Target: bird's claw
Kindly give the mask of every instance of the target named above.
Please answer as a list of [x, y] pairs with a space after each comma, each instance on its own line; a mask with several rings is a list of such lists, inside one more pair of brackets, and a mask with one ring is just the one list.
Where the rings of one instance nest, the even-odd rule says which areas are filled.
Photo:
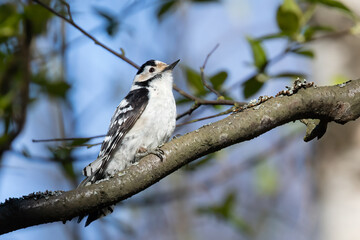
[[148, 150], [143, 148], [139, 150], [136, 154], [136, 158], [141, 158], [146, 156], [150, 154], [152, 154], [156, 156], [162, 161], [163, 161], [164, 155], [165, 154], [163, 150], [158, 147], [152, 150]]
[[165, 154], [163, 150], [158, 147], [159, 148], [157, 148], [150, 152], [150, 154], [157, 155], [155, 156], [159, 157], [160, 161], [163, 161], [164, 154]]

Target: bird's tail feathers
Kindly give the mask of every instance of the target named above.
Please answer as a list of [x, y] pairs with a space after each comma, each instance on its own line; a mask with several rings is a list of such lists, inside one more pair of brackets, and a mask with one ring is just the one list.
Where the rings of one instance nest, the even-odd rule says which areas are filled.
[[[100, 209], [96, 210], [86, 214], [79, 215], [78, 221], [76, 222], [80, 223], [84, 217], [88, 216], [87, 221], [86, 219], [85, 227], [89, 225], [92, 222], [96, 220], [113, 212], [115, 205], [113, 205]], [[96, 175], [92, 175], [92, 176], [87, 177], [80, 183], [78, 187], [86, 186], [90, 185], [94, 183], [98, 180], [96, 177]]]
[[103, 162], [106, 160], [103, 158], [97, 158], [96, 160], [91, 163], [82, 170], [82, 174], [87, 177], [89, 177], [95, 174], [96, 174], [103, 165]]
[[[91, 223], [96, 220], [109, 214], [113, 212], [115, 205], [111, 205], [111, 206], [106, 207], [89, 213], [86, 221], [85, 226], [86, 227]], [[86, 215], [80, 215], [77, 222], [80, 223], [85, 216], [86, 218]]]
[[[80, 183], [78, 187], [81, 187], [90, 185], [95, 183], [103, 178], [104, 178], [102, 168], [104, 167], [103, 164], [105, 160], [106, 159], [100, 158], [98, 158], [83, 169], [83, 175], [87, 177]], [[80, 215], [78, 219], [78, 223], [80, 223], [84, 217], [88, 216], [87, 221], [86, 219], [85, 227], [89, 225], [92, 222], [96, 220], [113, 212], [114, 206], [116, 205], [112, 205], [107, 207], [93, 211], [87, 214]]]

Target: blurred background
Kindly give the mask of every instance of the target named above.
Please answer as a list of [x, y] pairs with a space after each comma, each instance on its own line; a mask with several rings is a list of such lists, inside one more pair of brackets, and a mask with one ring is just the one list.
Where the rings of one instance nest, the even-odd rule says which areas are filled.
[[[190, 240], [205, 239], [318, 239], [335, 240], [360, 239], [360, 129], [358, 121], [342, 126], [330, 123], [324, 138], [304, 143], [305, 126], [298, 122], [284, 125], [248, 142], [241, 143], [202, 158], [186, 166], [144, 191], [117, 205], [114, 213], [93, 223], [85, 228], [74, 220], [65, 224], [59, 222], [27, 228], [5, 235], [3, 239], [186, 239]], [[320, 85], [331, 85], [360, 77], [358, 58], [360, 54], [359, 21], [360, 2], [353, 0], [340, 1], [328, 0], [139, 0], [117, 1], [112, 0], [68, 1], [71, 15], [64, 1], [42, 0], [44, 4], [68, 19], [72, 18], [74, 22], [102, 43], [129, 58], [139, 65], [150, 59], [155, 59], [170, 63], [181, 58], [180, 66], [174, 70], [176, 85], [195, 97], [216, 101], [217, 96], [201, 84], [200, 69], [209, 53], [219, 44], [208, 59], [204, 70], [207, 81], [226, 99], [246, 102], [264, 95], [273, 96], [299, 77]], [[96, 44], [68, 23], [32, 1], [0, 1], [0, 201], [44, 190], [69, 190], [75, 188], [82, 179], [81, 170], [97, 156], [102, 138], [90, 138], [105, 134], [115, 108], [130, 88], [136, 69]], [[184, 134], [205, 124], [226, 117], [223, 115], [201, 121], [197, 119], [225, 113], [231, 106], [199, 106], [192, 114], [179, 119], [175, 134]], [[174, 91], [179, 115], [188, 110], [195, 103]], [[79, 137], [88, 138], [36, 143], [31, 140]]]

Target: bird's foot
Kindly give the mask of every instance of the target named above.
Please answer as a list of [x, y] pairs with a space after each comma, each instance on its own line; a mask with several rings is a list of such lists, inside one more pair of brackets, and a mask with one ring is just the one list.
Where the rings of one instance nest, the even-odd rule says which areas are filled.
[[161, 149], [159, 148], [162, 146], [158, 147], [152, 150], [148, 150], [148, 149], [142, 147], [140, 148], [139, 149], [135, 156], [137, 158], [141, 158], [146, 156], [150, 154], [156, 155], [156, 156], [160, 158], [161, 161], [163, 161], [164, 153], [165, 152]]

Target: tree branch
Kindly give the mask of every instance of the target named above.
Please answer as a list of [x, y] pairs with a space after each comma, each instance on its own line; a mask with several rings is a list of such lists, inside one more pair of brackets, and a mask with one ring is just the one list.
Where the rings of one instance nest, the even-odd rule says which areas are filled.
[[69, 18], [69, 19], [64, 16], [63, 16], [39, 0], [31, 0], [33, 1], [62, 19], [77, 29], [83, 34], [90, 39], [96, 44], [102, 47], [113, 54], [129, 64], [138, 69], [140, 67], [139, 66], [128, 58], [123, 54], [120, 54], [115, 51], [99, 41], [93, 36], [87, 32], [74, 22], [71, 13], [69, 4], [64, 1], [60, 1], [66, 6], [68, 12]]
[[205, 60], [202, 67], [200, 67], [200, 74], [203, 85], [210, 91], [216, 94], [218, 98], [222, 97], [222, 95], [206, 82], [205, 75], [204, 71], [208, 60], [210, 57], [215, 51], [219, 46], [219, 44], [217, 44], [210, 52], [205, 59]]
[[142, 191], [183, 166], [200, 157], [240, 142], [250, 140], [280, 125], [297, 120], [310, 118], [323, 119], [343, 124], [356, 119], [360, 116], [360, 80], [355, 80], [340, 85], [324, 87], [312, 87], [305, 89], [299, 89], [297, 93], [287, 96], [282, 95], [268, 100], [255, 107], [247, 108], [226, 118], [180, 137], [173, 140], [162, 147], [165, 153], [165, 158], [162, 163], [156, 156], [150, 155], [141, 160], [138, 165], [131, 166], [119, 175], [101, 183], [79, 188], [66, 192], [49, 192], [34, 194], [21, 198], [11, 199], [0, 205], [0, 233], [5, 233], [27, 227], [45, 223], [68, 220], [92, 210], [116, 203]]
[[242, 106], [246, 104], [245, 102], [240, 102], [232, 100], [221, 99], [211, 100], [202, 99], [192, 95], [184, 91], [179, 88], [174, 84], [173, 85], [173, 89], [186, 98], [191, 100], [195, 102], [192, 107], [183, 113], [179, 114], [176, 119], [177, 120], [178, 120], [187, 115], [191, 115], [193, 111], [197, 109], [202, 105], [232, 105], [238, 107]]
[[217, 117], [229, 114], [233, 112], [234, 108], [233, 107], [225, 111], [221, 112], [217, 114], [212, 115], [200, 118], [191, 120], [187, 122], [181, 123], [176, 125], [176, 127], [178, 127], [192, 123], [198, 122], [201, 121], [206, 120]]
[[88, 140], [96, 138], [102, 138], [106, 136], [104, 133], [103, 135], [99, 135], [88, 137], [81, 137], [71, 138], [73, 137], [67, 138], [60, 138], [44, 139], [32, 139], [32, 142], [38, 143], [41, 142], [48, 142], [61, 141], [65, 141], [82, 140]]
[[[111, 53], [123, 60], [137, 69], [139, 69], [139, 66], [123, 54], [120, 54], [113, 50], [109, 47], [99, 41], [93, 36], [78, 25], [74, 22], [71, 12], [70, 5], [66, 1], [62, 0], [61, 1], [66, 7], [69, 18], [67, 18], [56, 11], [39, 0], [31, 0], [49, 11], [62, 19], [77, 29], [83, 34], [90, 39], [94, 41], [94, 43], [100, 46]], [[191, 113], [195, 110], [202, 105], [243, 105], [244, 103], [234, 101], [230, 100], [219, 99], [215, 100], [207, 100], [195, 97], [187, 93], [179, 88], [173, 83], [173, 89], [185, 97], [191, 100], [195, 101], [196, 108], [191, 109], [184, 113], [179, 115], [177, 118], [177, 120]], [[204, 69], [208, 60], [208, 59], [218, 46], [218, 43], [213, 50], [208, 54], [202, 67], [201, 68], [202, 76], [202, 80], [207, 88], [214, 92], [219, 96], [222, 96], [214, 90], [208, 85], [206, 83], [204, 77]]]

